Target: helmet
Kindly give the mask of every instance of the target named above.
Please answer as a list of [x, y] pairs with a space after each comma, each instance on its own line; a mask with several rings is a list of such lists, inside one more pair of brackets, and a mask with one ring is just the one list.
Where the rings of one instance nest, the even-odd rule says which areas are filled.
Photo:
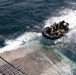
[[68, 26], [69, 24], [65, 22], [66, 23], [63, 23], [64, 26]]

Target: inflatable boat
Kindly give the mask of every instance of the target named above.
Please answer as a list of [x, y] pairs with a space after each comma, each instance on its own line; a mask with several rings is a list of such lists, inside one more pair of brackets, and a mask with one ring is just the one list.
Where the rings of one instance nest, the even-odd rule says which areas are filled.
[[[53, 40], [58, 39], [62, 37], [67, 33], [69, 29], [68, 26], [70, 24], [66, 23], [65, 25], [67, 25], [65, 27], [68, 27], [66, 28], [65, 28], [64, 29], [64, 25], [63, 28], [58, 28], [55, 30], [54, 31], [53, 33], [52, 30], [50, 27], [52, 26], [48, 27], [47, 27], [42, 30], [42, 34], [45, 38]], [[59, 25], [61, 23], [59, 22], [57, 25]], [[60, 32], [63, 30], [65, 32]], [[52, 27], [54, 26], [53, 24]], [[58, 31], [59, 31], [59, 32], [58, 33]], [[51, 34], [51, 32], [52, 32], [52, 33]]]

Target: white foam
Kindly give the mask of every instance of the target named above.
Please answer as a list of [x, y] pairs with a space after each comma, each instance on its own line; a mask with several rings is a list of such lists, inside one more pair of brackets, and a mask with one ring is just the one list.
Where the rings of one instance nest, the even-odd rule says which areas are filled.
[[75, 27], [76, 29], [76, 10], [68, 9], [63, 9], [65, 10], [61, 11], [57, 14], [61, 15], [57, 17], [57, 15], [55, 18], [55, 16], [51, 18], [50, 18], [46, 21], [45, 22], [45, 27], [46, 27], [55, 22], [58, 22], [64, 20], [70, 24], [69, 28], [74, 28]]
[[41, 36], [41, 33], [31, 32], [27, 32], [25, 33], [14, 40], [7, 40], [9, 41], [6, 40], [5, 42], [6, 46], [2, 48], [0, 48], [0, 53], [7, 51], [9, 51], [15, 49], [16, 49], [22, 46], [22, 44], [26, 44], [28, 42], [36, 39]]

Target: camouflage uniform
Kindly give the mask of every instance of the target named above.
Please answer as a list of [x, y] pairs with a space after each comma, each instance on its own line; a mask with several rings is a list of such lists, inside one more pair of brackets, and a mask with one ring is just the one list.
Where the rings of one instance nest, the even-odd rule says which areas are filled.
[[55, 32], [56, 28], [56, 26], [54, 24], [50, 26], [51, 32], [49, 33], [53, 34]]

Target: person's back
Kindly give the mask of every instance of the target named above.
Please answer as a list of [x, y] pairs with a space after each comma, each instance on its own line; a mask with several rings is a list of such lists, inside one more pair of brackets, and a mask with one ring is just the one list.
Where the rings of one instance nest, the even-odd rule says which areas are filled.
[[60, 21], [58, 27], [60, 29], [64, 28], [63, 27], [64, 22], [65, 23], [64, 19], [63, 21]]
[[69, 26], [69, 24], [65, 22], [63, 25], [63, 28], [66, 30], [68, 30]]
[[55, 28], [56, 26], [56, 32], [58, 30], [59, 26], [58, 25], [60, 24], [56, 23]]

